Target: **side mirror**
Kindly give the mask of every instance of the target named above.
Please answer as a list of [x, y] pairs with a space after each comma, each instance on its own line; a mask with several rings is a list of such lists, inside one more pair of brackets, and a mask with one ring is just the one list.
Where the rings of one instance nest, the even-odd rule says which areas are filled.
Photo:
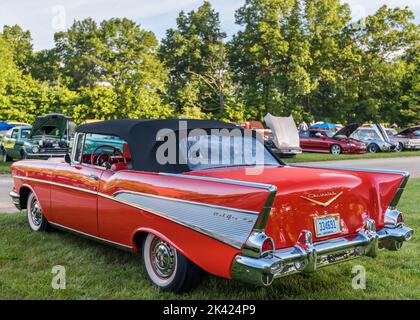
[[71, 161], [70, 154], [66, 153], [64, 157], [65, 162], [69, 164], [71, 164]]

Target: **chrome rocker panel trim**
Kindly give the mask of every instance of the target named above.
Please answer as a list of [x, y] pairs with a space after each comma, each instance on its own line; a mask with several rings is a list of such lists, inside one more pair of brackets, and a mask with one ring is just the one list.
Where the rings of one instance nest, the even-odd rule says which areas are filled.
[[231, 269], [232, 278], [238, 280], [257, 285], [270, 285], [276, 277], [277, 278], [299, 272], [311, 273], [316, 271], [316, 269], [337, 263], [350, 260], [362, 256], [376, 257], [379, 248], [385, 248], [391, 250], [398, 250], [401, 246], [403, 241], [407, 241], [411, 239], [413, 234], [413, 230], [402, 225], [394, 228], [385, 227], [377, 231], [363, 230], [352, 236], [346, 236], [313, 243], [311, 239], [311, 232], [304, 230], [301, 234], [297, 243], [294, 247], [280, 249], [259, 258], [242, 255], [237, 255], [234, 260]]

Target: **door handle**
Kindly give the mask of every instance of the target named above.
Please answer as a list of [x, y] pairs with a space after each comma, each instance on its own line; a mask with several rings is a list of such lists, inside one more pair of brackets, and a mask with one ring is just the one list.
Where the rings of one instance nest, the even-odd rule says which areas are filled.
[[99, 176], [95, 174], [90, 174], [89, 177], [95, 180], [99, 180]]

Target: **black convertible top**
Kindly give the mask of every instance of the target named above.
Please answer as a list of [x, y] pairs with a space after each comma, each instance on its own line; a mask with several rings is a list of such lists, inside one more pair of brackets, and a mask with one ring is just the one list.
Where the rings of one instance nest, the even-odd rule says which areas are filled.
[[179, 158], [178, 151], [178, 142], [180, 126], [180, 121], [184, 127], [186, 123], [188, 132], [194, 129], [202, 129], [208, 131], [212, 129], [228, 129], [229, 131], [235, 129], [244, 130], [233, 124], [212, 120], [194, 120], [172, 119], [123, 119], [121, 120], [110, 120], [84, 124], [77, 127], [76, 132], [83, 133], [92, 133], [117, 136], [127, 142], [131, 153], [133, 169], [139, 171], [160, 172], [179, 173], [189, 171], [189, 167], [185, 164], [180, 163], [172, 164], [160, 164], [156, 158], [156, 152], [158, 148], [165, 141], [157, 141], [157, 135], [160, 130], [167, 129], [174, 131], [177, 138], [177, 163]]

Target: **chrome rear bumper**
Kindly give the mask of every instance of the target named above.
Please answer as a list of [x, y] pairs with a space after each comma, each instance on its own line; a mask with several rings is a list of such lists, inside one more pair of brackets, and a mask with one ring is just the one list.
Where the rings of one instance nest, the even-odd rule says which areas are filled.
[[376, 257], [379, 248], [385, 248], [391, 250], [399, 250], [403, 242], [411, 239], [413, 234], [413, 230], [402, 225], [395, 227], [385, 227], [375, 232], [373, 223], [373, 230], [362, 230], [355, 235], [351, 236], [346, 236], [313, 243], [311, 232], [303, 230], [296, 245], [292, 247], [277, 250], [262, 257], [258, 258], [241, 255], [236, 256], [231, 268], [232, 278], [254, 284], [270, 285], [274, 279], [280, 277], [299, 272], [315, 272], [317, 268], [353, 259], [362, 256]]

